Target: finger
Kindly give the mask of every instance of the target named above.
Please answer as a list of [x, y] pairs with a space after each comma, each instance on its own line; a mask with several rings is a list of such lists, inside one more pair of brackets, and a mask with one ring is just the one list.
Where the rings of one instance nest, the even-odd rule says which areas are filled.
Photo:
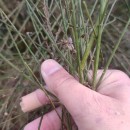
[[[99, 87], [102, 88], [100, 87], [106, 86], [110, 86], [110, 84], [115, 85], [113, 83], [117, 82], [122, 85], [130, 85], [130, 81], [128, 75], [123, 72], [119, 70], [107, 70], [106, 73], [105, 73], [103, 78], [101, 82]], [[99, 70], [97, 72], [97, 76], [96, 78], [97, 84], [100, 78], [103, 73], [103, 70]], [[93, 76], [93, 71], [89, 71], [88, 73], [88, 77], [90, 81], [91, 82], [92, 82]]]
[[27, 112], [33, 110], [49, 103], [49, 99], [48, 98], [45, 94], [41, 89], [37, 89], [37, 90], [27, 95], [22, 97], [21, 100], [20, 105], [23, 112]]
[[[57, 108], [55, 112], [55, 110], [54, 110], [44, 115], [41, 123], [40, 130], [60, 130], [61, 126], [61, 121], [56, 112], [57, 111], [60, 116], [61, 116], [61, 108]], [[39, 129], [40, 120], [41, 122], [41, 117], [31, 122], [25, 126], [24, 130], [39, 130], [38, 127]]]
[[[107, 70], [100, 84], [97, 89], [98, 92], [104, 95], [105, 95], [118, 99], [123, 101], [127, 101], [127, 99], [130, 103], [129, 97], [128, 99], [130, 92], [130, 81], [128, 75], [127, 76], [124, 72], [117, 70]], [[97, 82], [98, 82], [103, 72], [103, 70], [98, 70], [97, 73]], [[89, 71], [88, 76], [90, 80], [91, 82], [93, 78], [93, 72], [91, 71]]]
[[[62, 104], [66, 105], [65, 106], [72, 115], [74, 117], [78, 115], [83, 114], [82, 111], [83, 110], [84, 112], [84, 102], [87, 104], [93, 104], [93, 107], [95, 107], [94, 105], [95, 99], [93, 98], [99, 94], [82, 85], [76, 80], [66, 71], [64, 70], [62, 66], [59, 65], [56, 61], [52, 60], [46, 60], [41, 66], [41, 72], [46, 83], [48, 87], [48, 90], [54, 94], [54, 95], [58, 97]], [[88, 105], [86, 109], [88, 109], [90, 110], [91, 105]], [[83, 105], [80, 104], [83, 103]], [[87, 97], [89, 98], [86, 98]]]

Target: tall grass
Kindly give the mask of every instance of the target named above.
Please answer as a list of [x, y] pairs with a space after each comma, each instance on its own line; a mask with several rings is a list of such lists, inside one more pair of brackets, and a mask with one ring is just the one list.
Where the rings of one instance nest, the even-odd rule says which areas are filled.
[[[40, 0], [35, 1], [29, 0], [23, 0], [12, 12], [6, 7], [3, 1], [0, 2], [0, 23], [0, 73], [1, 85], [6, 86], [5, 88], [1, 87], [1, 93], [8, 91], [7, 95], [3, 96], [3, 101], [1, 102], [1, 106], [0, 113], [5, 113], [5, 117], [0, 117], [1, 120], [0, 127], [2, 130], [12, 128], [17, 128], [11, 123], [14, 122], [19, 124], [19, 128], [24, 126], [24, 124], [28, 119], [27, 115], [21, 114], [19, 108], [15, 115], [13, 115], [15, 108], [9, 103], [10, 101], [18, 105], [19, 101], [15, 98], [20, 97], [38, 87], [42, 89], [46, 94], [49, 99], [49, 93], [45, 90], [44, 86], [45, 84], [40, 74], [39, 69], [41, 62], [46, 59], [51, 58], [56, 60], [60, 63], [74, 76], [79, 78], [79, 82], [87, 86], [88, 82], [91, 89], [96, 90], [102, 80], [105, 73], [111, 64], [112, 60], [116, 60], [116, 62], [120, 62], [120, 59], [116, 53], [117, 49], [119, 51], [121, 50], [120, 45], [126, 32], [129, 32], [128, 27], [129, 29], [130, 19], [129, 15], [125, 17], [125, 20], [118, 16], [115, 17], [114, 10], [118, 4], [118, 0], [114, 0], [113, 2], [106, 0], [87, 1], [79, 0], [76, 1], [72, 0], [63, 0], [65, 1], [57, 0], [44, 1]], [[72, 130], [71, 121], [71, 117], [70, 115], [63, 106], [63, 114], [62, 119], [59, 117], [62, 121], [63, 126], [68, 130]], [[130, 64], [128, 58], [126, 54], [121, 54], [123, 55], [125, 64], [121, 64], [122, 68], [129, 74], [129, 71], [126, 66]], [[116, 25], [116, 23], [122, 24], [116, 37], [109, 31], [113, 30], [113, 34], [117, 34], [117, 30], [112, 27]], [[99, 68], [103, 68], [103, 72], [98, 82], [96, 79], [97, 72]], [[87, 76], [89, 70], [93, 70], [92, 82], [90, 83]], [[125, 0], [123, 4], [124, 4], [127, 13], [130, 11], [129, 3]], [[50, 106], [55, 110], [55, 105], [51, 100]], [[105, 56], [106, 52], [102, 49], [107, 48], [109, 55]], [[12, 85], [5, 83], [6, 81], [11, 82]], [[104, 44], [108, 42], [108, 41], [112, 44]], [[104, 59], [107, 59], [105, 63]], [[23, 120], [22, 123], [19, 121]], [[45, 111], [42, 109], [43, 113]], [[112, 43], [110, 42], [112, 39]], [[40, 123], [39, 128], [40, 130]]]

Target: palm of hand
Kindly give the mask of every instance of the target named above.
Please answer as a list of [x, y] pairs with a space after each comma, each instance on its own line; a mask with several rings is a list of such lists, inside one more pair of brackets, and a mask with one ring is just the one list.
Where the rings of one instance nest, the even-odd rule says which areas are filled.
[[[105, 75], [105, 76], [102, 82], [98, 88], [97, 91], [99, 92], [98, 96], [96, 93], [96, 98], [94, 94], [94, 98], [95, 100], [93, 103], [93, 107], [95, 103], [94, 111], [93, 108], [90, 112], [90, 118], [92, 118], [90, 125], [85, 125], [84, 128], [82, 126], [83, 126], [85, 122], [82, 124], [81, 128], [79, 129], [84, 130], [117, 130], [115, 129], [122, 130], [128, 130], [130, 127], [130, 123], [129, 125], [130, 119], [130, 97], [129, 99], [130, 91], [130, 80], [128, 76], [124, 73], [120, 71], [116, 70], [109, 70]], [[100, 77], [102, 71], [98, 71], [98, 76], [96, 77]], [[92, 110], [92, 114], [91, 112]], [[93, 125], [92, 123], [93, 121]]]

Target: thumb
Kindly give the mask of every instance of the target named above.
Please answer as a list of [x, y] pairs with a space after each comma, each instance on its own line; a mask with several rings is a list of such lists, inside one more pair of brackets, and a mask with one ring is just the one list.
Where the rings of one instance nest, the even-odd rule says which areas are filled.
[[[77, 117], [78, 115], [82, 116], [81, 114], [84, 109], [86, 109], [84, 105], [87, 104], [94, 104], [92, 103], [96, 100], [93, 98], [99, 94], [86, 87], [81, 84], [76, 80], [60, 65], [55, 61], [50, 59], [45, 61], [44, 61], [41, 66], [41, 72], [43, 77], [45, 81], [49, 91], [53, 93], [67, 109], [71, 114], [73, 117], [74, 119], [75, 115]], [[93, 105], [87, 105], [87, 109], [91, 110], [90, 109], [89, 106], [93, 107], [91, 106]]]

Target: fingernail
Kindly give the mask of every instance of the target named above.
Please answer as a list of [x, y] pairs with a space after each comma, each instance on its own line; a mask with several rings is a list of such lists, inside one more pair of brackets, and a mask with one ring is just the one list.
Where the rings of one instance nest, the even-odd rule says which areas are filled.
[[41, 67], [41, 70], [43, 77], [46, 77], [54, 73], [60, 69], [61, 68], [63, 67], [55, 61], [50, 59], [45, 61], [44, 61]]

